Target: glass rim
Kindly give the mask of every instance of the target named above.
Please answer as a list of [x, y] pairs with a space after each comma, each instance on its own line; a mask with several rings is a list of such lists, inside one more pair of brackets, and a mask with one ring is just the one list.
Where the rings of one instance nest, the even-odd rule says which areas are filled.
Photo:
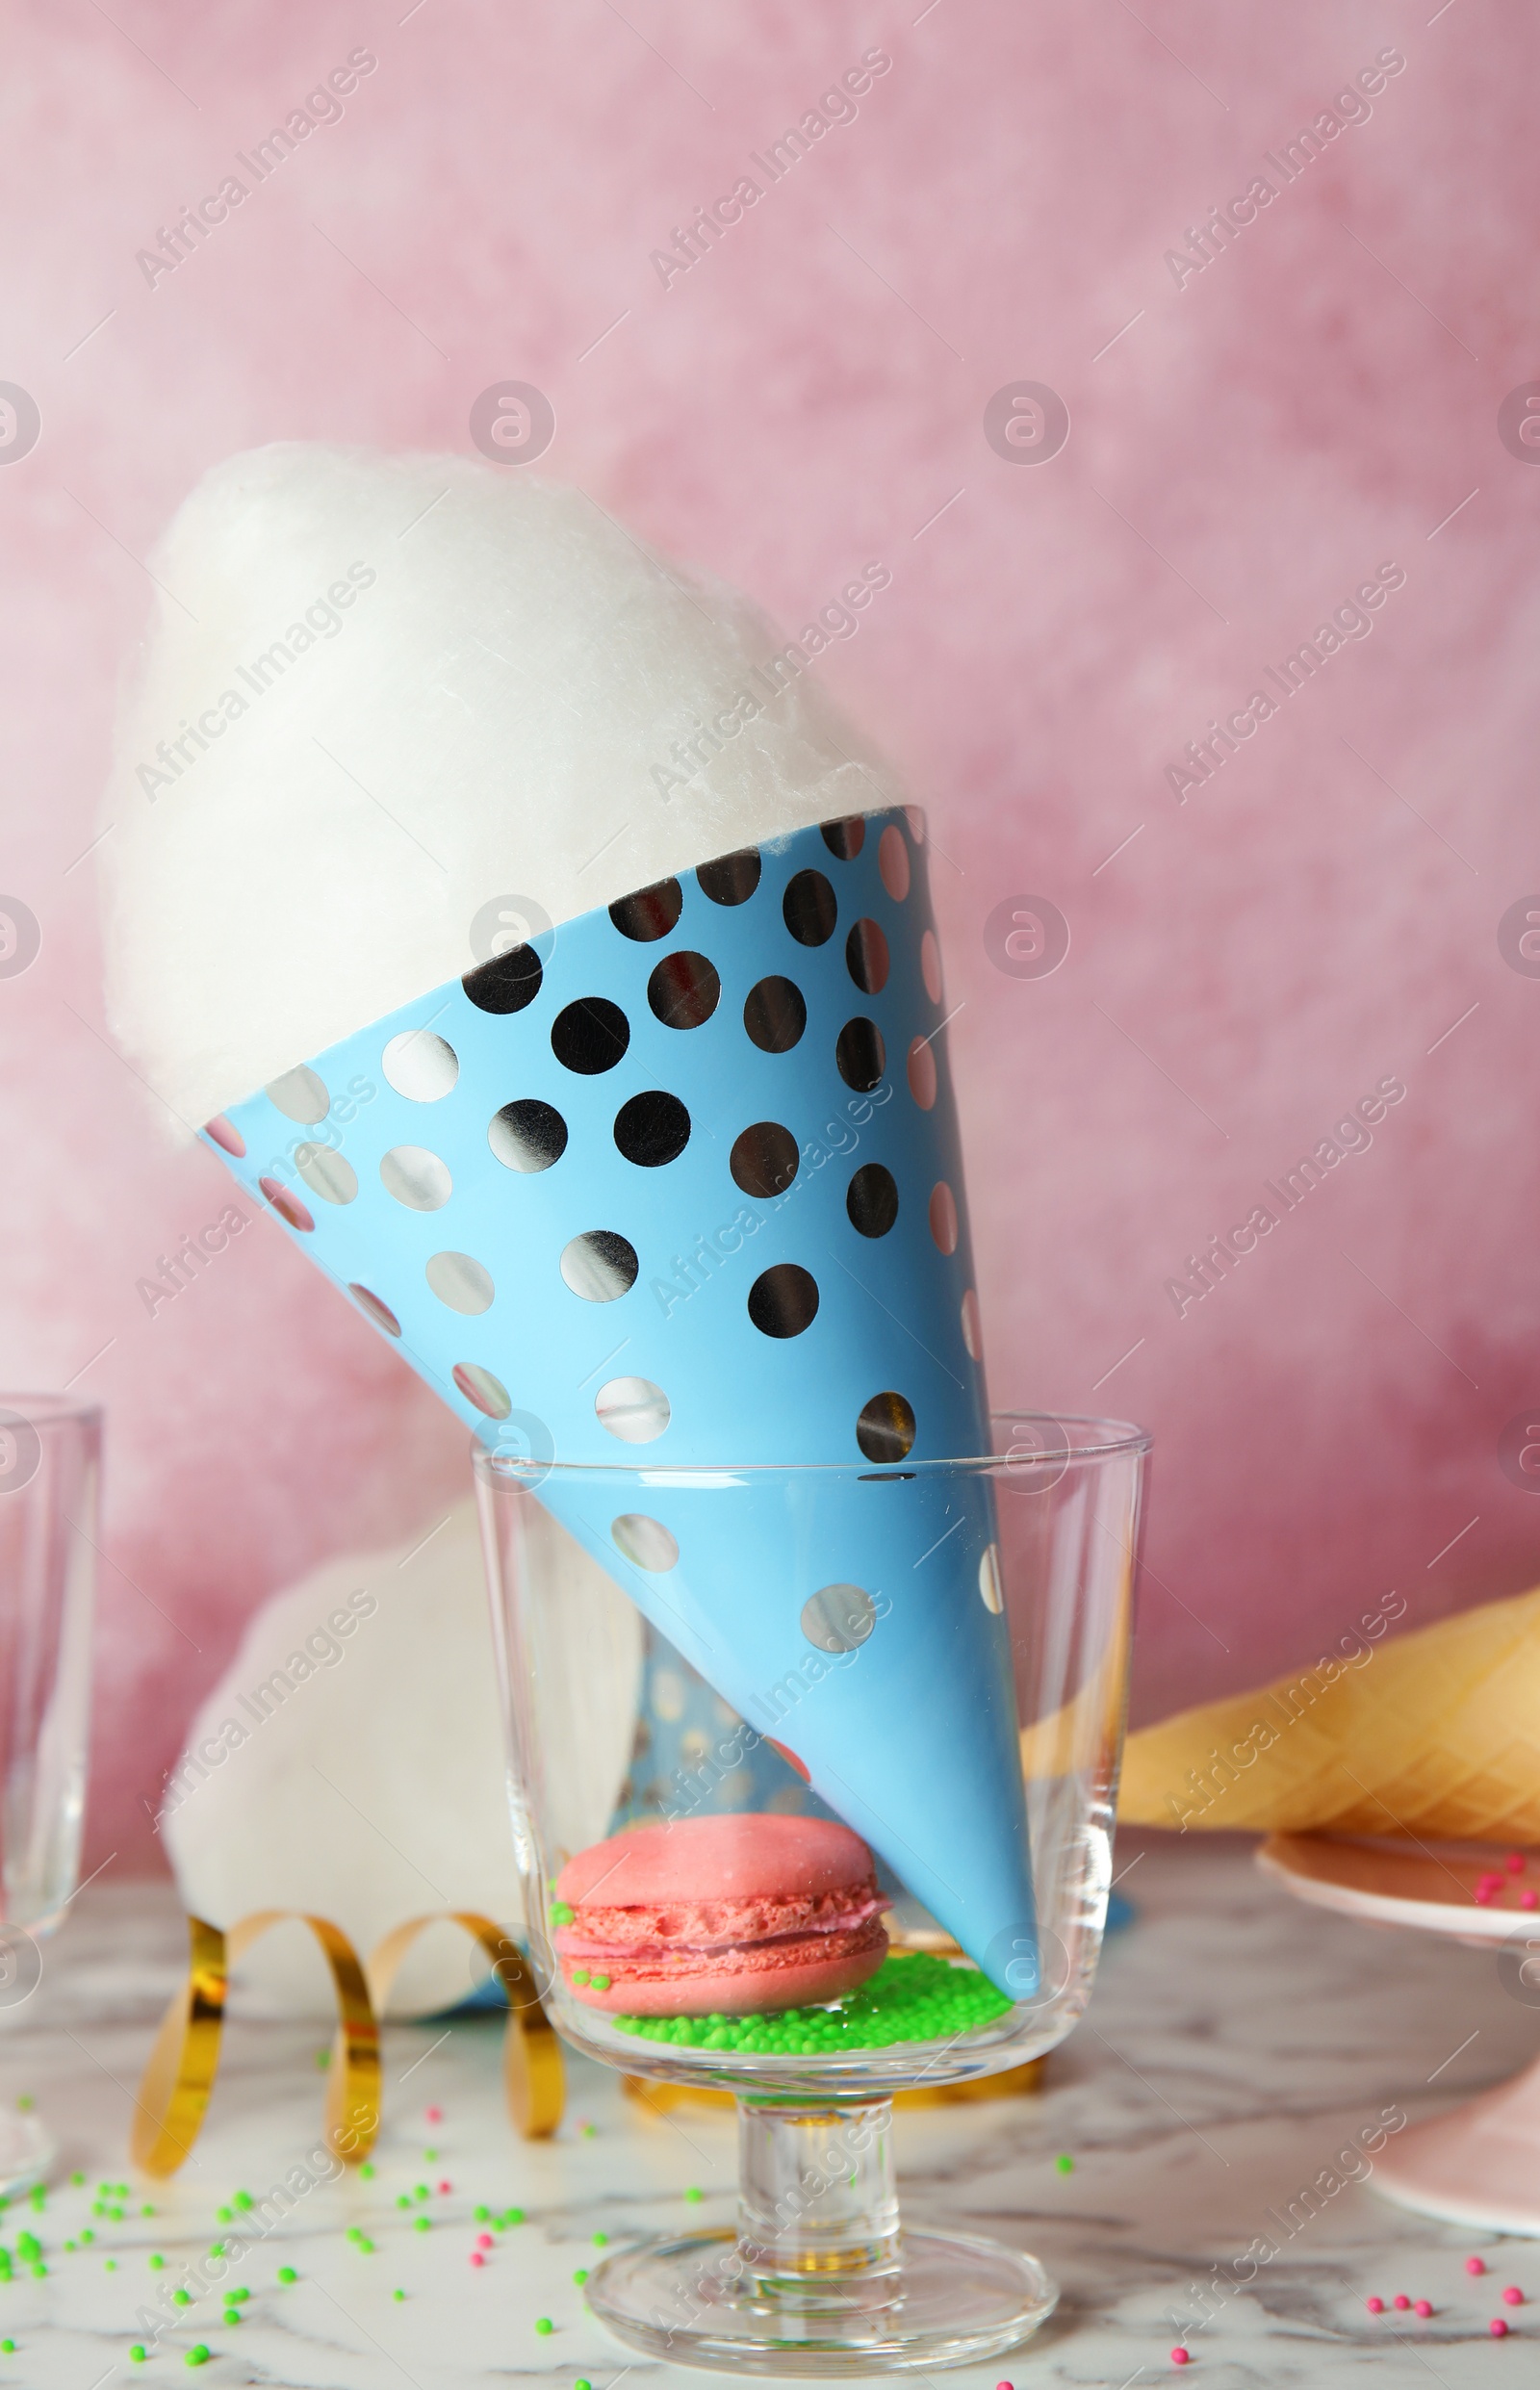
[[0, 1413], [11, 1413], [21, 1417], [37, 1428], [72, 1424], [100, 1424], [104, 1416], [104, 1405], [89, 1398], [77, 1398], [65, 1392], [25, 1391], [12, 1392], [0, 1388]]
[[[471, 1443], [475, 1477], [493, 1488], [518, 1486], [531, 1490], [550, 1479], [576, 1480], [614, 1478], [681, 1488], [781, 1478], [826, 1478], [841, 1476], [864, 1481], [1005, 1473], [1017, 1480], [1040, 1470], [1061, 1477], [1072, 1466], [1148, 1454], [1154, 1434], [1133, 1423], [1091, 1415], [999, 1409], [988, 1415], [996, 1428], [1008, 1430], [1012, 1439], [1024, 1428], [1056, 1430], [1056, 1440], [1036, 1450], [1014, 1446], [988, 1454], [922, 1458], [874, 1465], [869, 1460], [737, 1462], [727, 1460], [681, 1462], [636, 1460], [565, 1461], [530, 1453], [500, 1452], [476, 1434]], [[1072, 1430], [1089, 1430], [1088, 1441], [1075, 1443]]]

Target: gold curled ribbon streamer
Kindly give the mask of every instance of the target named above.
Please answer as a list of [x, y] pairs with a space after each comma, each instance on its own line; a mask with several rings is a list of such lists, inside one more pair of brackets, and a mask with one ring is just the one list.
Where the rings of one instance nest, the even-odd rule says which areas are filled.
[[[294, 1918], [309, 1926], [330, 1968], [338, 2015], [325, 2103], [326, 2143], [345, 2164], [356, 2165], [369, 2155], [380, 2124], [379, 2017], [403, 1957], [424, 1928], [446, 1917], [429, 1914], [403, 1923], [375, 1945], [367, 1973], [347, 1937], [330, 1921], [308, 1913], [272, 1910], [249, 1915], [227, 1932], [190, 1915], [188, 1976], [167, 2009], [141, 2078], [130, 2135], [131, 2157], [144, 2172], [163, 2178], [176, 2172], [190, 2154], [203, 2124], [219, 2060], [230, 1967], [271, 1925]], [[452, 1912], [446, 1915], [481, 1944], [508, 1998], [509, 2015], [504, 2043], [504, 2087], [510, 2117], [523, 2138], [546, 2138], [562, 2120], [565, 2094], [561, 2050], [524, 1954], [500, 1925], [476, 1912]]]
[[309, 1927], [329, 1966], [339, 2017], [325, 2102], [325, 2138], [344, 2164], [360, 2164], [372, 2146], [380, 2121], [380, 2063], [378, 2024], [363, 1968], [348, 1938], [329, 1920], [306, 1913], [271, 1910], [251, 1914], [227, 1932], [189, 1915], [189, 1966], [186, 1980], [167, 2007], [141, 2082], [130, 2137], [131, 2158], [145, 2172], [162, 2177], [174, 2173], [190, 2153], [203, 2123], [218, 2065], [230, 1966], [270, 1927], [294, 1917]]
[[375, 1946], [369, 1963], [370, 1984], [376, 2011], [382, 2015], [397, 1973], [407, 1951], [425, 1927], [446, 1920], [457, 1924], [482, 1946], [507, 1997], [509, 2012], [503, 2049], [504, 2089], [510, 2118], [523, 2139], [547, 2138], [558, 2126], [564, 2110], [565, 2081], [560, 2043], [545, 2012], [526, 1959], [502, 1928], [477, 1912], [451, 1912], [419, 1916], [397, 1927]]

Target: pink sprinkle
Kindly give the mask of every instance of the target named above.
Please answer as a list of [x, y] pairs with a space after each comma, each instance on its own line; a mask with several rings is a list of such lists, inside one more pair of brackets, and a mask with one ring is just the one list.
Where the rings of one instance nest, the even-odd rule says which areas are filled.
[[1382, 2299], [1376, 2296], [1371, 2296], [1366, 2300], [1366, 2306], [1369, 2312], [1376, 2315], [1384, 2312], [1384, 2302]]
[[1502, 2293], [1502, 2300], [1506, 2304], [1513, 2305], [1523, 2303], [1523, 2293], [1518, 2287], [1510, 2285], [1504, 2288]]
[[440, 2195], [449, 2195], [453, 2187], [449, 2180], [442, 2180], [437, 2184], [437, 2189]]
[[1003, 2381], [996, 2384], [996, 2390], [1014, 2390], [1014, 2385], [1008, 2381]]
[[1432, 2316], [1433, 2312], [1431, 2302], [1424, 2299], [1417, 2300], [1414, 2304], [1414, 2312], [1420, 2317], [1424, 2319]]
[[1475, 1887], [1473, 1897], [1477, 1905], [1489, 1905], [1493, 1897], [1493, 1888], [1484, 1881]]
[[1502, 2337], [1507, 2336], [1509, 2328], [1507, 2322], [1502, 2318], [1494, 2318], [1489, 2325], [1489, 2331], [1492, 2337]]
[[493, 2236], [486, 2232], [482, 2232], [477, 2237], [475, 2247], [483, 2250], [489, 2250], [495, 2247]]
[[1393, 2304], [1398, 2311], [1406, 2311], [1412, 2305], [1409, 2298], [1403, 2294], [1399, 2294], [1394, 2297]]
[[1527, 1863], [1525, 1854], [1511, 1850], [1505, 1857], [1505, 1865], [1508, 1873], [1517, 1874], [1524, 1872]]
[[1184, 2347], [1179, 2345], [1172, 2348], [1170, 2351], [1170, 2361], [1175, 2365], [1184, 2366], [1191, 2362], [1191, 2352]]
[[1527, 1911], [1533, 1911], [1540, 1902], [1540, 1897], [1533, 1889], [1526, 1889], [1521, 1891], [1519, 1897], [1521, 1907]]
[[1485, 2263], [1479, 2256], [1471, 2255], [1465, 2262], [1465, 2271], [1472, 2275], [1482, 2275], [1486, 2271]]
[[474, 2250], [470, 2255], [469, 2262], [474, 2267], [479, 2268], [485, 2265], [485, 2256], [478, 2250]]
[[425, 2120], [428, 2123], [437, 2124], [442, 2121], [443, 2114], [441, 2107], [434, 2105], [426, 2108], [424, 2112]]

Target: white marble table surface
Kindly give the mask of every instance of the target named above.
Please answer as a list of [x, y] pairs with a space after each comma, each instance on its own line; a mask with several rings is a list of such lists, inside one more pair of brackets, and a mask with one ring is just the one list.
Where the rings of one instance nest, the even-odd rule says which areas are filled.
[[[260, 2197], [317, 2141], [322, 2092], [315, 2025], [231, 2020], [209, 2120], [192, 2160], [170, 2185], [137, 2184], [123, 2223], [90, 2217], [96, 2182], [131, 2178], [125, 2151], [132, 2093], [178, 1964], [180, 1926], [165, 1886], [89, 1889], [48, 1953], [39, 1992], [0, 2019], [0, 2092], [32, 2094], [62, 2139], [61, 2170], [42, 2216], [13, 2205], [5, 2238], [26, 2223], [44, 2241], [48, 2274], [0, 2286], [0, 2380], [49, 2390], [184, 2378], [185, 2349], [201, 2340], [213, 2353], [200, 2383], [305, 2385], [305, 2390], [435, 2390], [519, 2380], [607, 2390], [625, 2369], [663, 2390], [711, 2378], [626, 2354], [587, 2317], [572, 2273], [592, 2257], [592, 2241], [730, 2218], [735, 2149], [731, 2117], [692, 2111], [671, 2122], [639, 2116], [612, 2075], [572, 2062], [567, 2120], [551, 2144], [518, 2142], [502, 2108], [495, 2024], [388, 2028], [385, 2114], [373, 2181], [318, 2187], [239, 2270], [252, 2293], [239, 2329], [222, 2325], [222, 2300], [201, 2300], [146, 2365], [127, 2360], [153, 2249], [172, 2267], [218, 2237], [214, 2210], [240, 2187]], [[1055, 2056], [1041, 2095], [901, 2116], [895, 2139], [908, 2211], [1035, 2249], [1064, 2287], [1060, 2314], [1024, 2351], [953, 2376], [962, 2390], [1171, 2380], [1172, 2313], [1204, 2314], [1193, 2288], [1264, 2234], [1352, 2135], [1398, 2103], [1414, 2120], [1509, 2075], [1535, 2053], [1537, 2017], [1504, 1994], [1492, 1957], [1303, 1911], [1254, 1870], [1246, 1846], [1194, 1837], [1118, 1845], [1138, 1920], [1109, 1943], [1090, 2017]], [[1465, 2385], [1540, 2382], [1540, 2243], [1496, 2242], [1399, 2212], [1354, 2182], [1190, 2335], [1192, 2385]], [[476, 2202], [526, 2210], [478, 2273], [468, 2266]], [[430, 2232], [413, 2231], [395, 2199], [420, 2180], [437, 2181]], [[1433, 2319], [1366, 2313], [1367, 2294], [1431, 2299]], [[1498, 2288], [1521, 2285], [1535, 2303], [1503, 2309]], [[1476, 2249], [1494, 2271], [1473, 2282], [1463, 2259]], [[85, 2224], [97, 2236], [90, 2249], [63, 2249]], [[353, 2225], [376, 2243], [366, 2255], [346, 2238]], [[1494, 2313], [1511, 2322], [1505, 2342], [1488, 2337]]]

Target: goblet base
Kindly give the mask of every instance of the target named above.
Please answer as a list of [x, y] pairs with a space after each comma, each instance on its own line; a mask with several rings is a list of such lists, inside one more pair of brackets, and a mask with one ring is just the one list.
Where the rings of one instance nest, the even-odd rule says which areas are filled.
[[1037, 2259], [966, 2235], [904, 2230], [889, 2260], [875, 2269], [768, 2275], [727, 2229], [653, 2241], [609, 2256], [590, 2274], [584, 2294], [591, 2311], [627, 2346], [680, 2364], [766, 2375], [835, 2377], [946, 2367], [992, 2357], [1019, 2345], [1046, 2320], [1058, 2302], [1058, 2287]]
[[33, 2113], [0, 2113], [0, 2197], [8, 2197], [43, 2180], [57, 2154], [57, 2143], [51, 2133]]

